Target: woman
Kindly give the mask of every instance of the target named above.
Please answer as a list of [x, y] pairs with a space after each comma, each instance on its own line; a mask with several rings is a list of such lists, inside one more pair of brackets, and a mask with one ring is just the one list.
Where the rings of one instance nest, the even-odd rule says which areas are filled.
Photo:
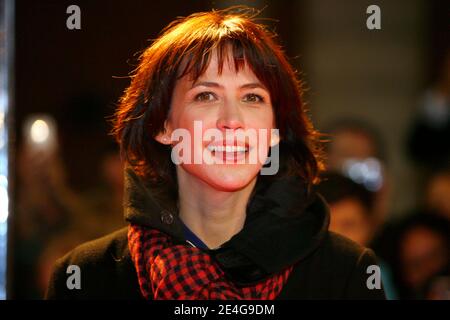
[[[320, 196], [311, 191], [321, 168], [317, 133], [306, 116], [299, 83], [295, 72], [271, 33], [253, 21], [249, 14], [226, 11], [214, 11], [192, 15], [171, 23], [142, 55], [129, 87], [122, 97], [115, 117], [114, 132], [127, 163], [124, 211], [129, 227], [95, 241], [82, 245], [57, 261], [47, 294], [48, 298], [88, 299], [92, 298], [199, 299], [271, 299], [384, 298], [383, 289], [367, 289], [367, 266], [376, 264], [373, 253], [342, 237], [327, 231], [329, 220], [327, 205]], [[67, 288], [69, 275], [65, 272], [70, 265], [77, 265], [81, 270], [80, 290]], [[241, 134], [250, 131], [258, 133], [257, 137]]]

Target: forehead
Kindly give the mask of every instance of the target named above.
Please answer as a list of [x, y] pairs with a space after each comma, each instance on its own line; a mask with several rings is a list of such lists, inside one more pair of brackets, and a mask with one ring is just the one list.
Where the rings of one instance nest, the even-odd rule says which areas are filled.
[[181, 62], [178, 74], [178, 80], [183, 80], [189, 82], [193, 82], [199, 79], [235, 78], [251, 80], [253, 82], [260, 82], [246, 59], [233, 56], [231, 49], [227, 49], [222, 55], [217, 49], [213, 49], [210, 54], [204, 56], [207, 60], [206, 62], [202, 61], [204, 64], [203, 72], [199, 72], [193, 64], [194, 62], [186, 58]]
[[218, 59], [214, 54], [204, 74], [200, 75], [199, 79], [200, 78], [216, 78], [216, 77], [220, 78], [235, 77], [243, 78], [254, 81], [258, 80], [256, 76], [248, 65], [245, 61], [240, 68], [236, 69], [232, 61], [228, 59], [224, 60], [222, 68], [220, 68]]

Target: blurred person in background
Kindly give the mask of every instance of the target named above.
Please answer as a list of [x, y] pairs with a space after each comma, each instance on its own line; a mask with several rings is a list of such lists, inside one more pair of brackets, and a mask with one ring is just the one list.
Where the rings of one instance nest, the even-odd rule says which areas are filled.
[[386, 169], [386, 164], [383, 144], [380, 136], [374, 128], [370, 125], [361, 121], [353, 119], [345, 119], [334, 122], [326, 131], [329, 141], [326, 145], [326, 162], [327, 170], [334, 172], [338, 172], [358, 183], [364, 185], [366, 189], [370, 190], [373, 194], [372, 226], [373, 232], [377, 232], [383, 225], [387, 218], [388, 211], [389, 181]]
[[447, 167], [450, 162], [450, 145], [449, 141], [450, 133], [450, 46], [449, 44], [439, 64], [436, 80], [425, 91], [419, 103], [418, 110], [407, 137], [407, 149], [410, 157], [426, 175], [425, 179], [437, 168]]
[[399, 291], [400, 298], [405, 299], [450, 299], [450, 280], [449, 276], [450, 266], [450, 225], [448, 220], [430, 213], [423, 212], [419, 212], [404, 219], [403, 219], [399, 225], [397, 237], [391, 246], [393, 246], [394, 252], [392, 259], [393, 270]]
[[[359, 244], [366, 247], [371, 247], [371, 243], [376, 227], [374, 221], [374, 206], [375, 194], [359, 184], [337, 172], [329, 172], [322, 174], [322, 179], [320, 183], [316, 188], [319, 193], [327, 200], [330, 210], [330, 221], [329, 230], [345, 236]], [[396, 290], [393, 283], [390, 267], [383, 261], [379, 261], [382, 274], [382, 279], [387, 299], [393, 300], [397, 298]]]
[[[39, 286], [36, 277], [36, 265], [50, 238], [65, 229], [83, 222], [75, 218], [82, 216], [87, 212], [87, 208], [74, 192], [68, 187], [62, 162], [57, 151], [47, 152], [36, 152], [24, 142], [18, 152], [16, 169], [19, 188], [17, 192], [16, 212], [14, 224], [15, 237], [14, 248], [14, 273], [15, 277], [13, 295], [18, 298], [38, 298], [42, 296], [43, 292]], [[81, 231], [86, 229], [85, 225], [77, 227]]]
[[445, 169], [438, 170], [431, 175], [427, 183], [426, 188], [424, 205], [428, 212], [432, 212], [445, 218], [450, 222], [450, 167], [443, 168]]
[[380, 245], [384, 249], [376, 251], [398, 267], [395, 273], [400, 287], [400, 295], [406, 298], [419, 299], [426, 298], [441, 299], [450, 297], [448, 271], [449, 273], [450, 174], [449, 165], [450, 159], [450, 47], [449, 44], [437, 60], [436, 76], [423, 94], [420, 100], [417, 113], [414, 119], [407, 136], [406, 147], [408, 154], [413, 161], [420, 188], [416, 209], [412, 210], [406, 217], [394, 222], [381, 240]]
[[450, 193], [450, 177], [448, 169], [438, 169], [432, 173], [424, 186], [425, 190], [418, 198], [418, 202], [415, 209], [410, 210], [400, 217], [389, 222], [385, 227], [382, 233], [378, 235], [373, 244], [373, 248], [379, 257], [388, 262], [393, 271], [395, 284], [399, 289], [399, 297], [403, 299], [449, 299], [448, 256], [448, 244], [450, 233], [449, 205]]
[[123, 180], [123, 167], [119, 152], [116, 144], [111, 142], [103, 148], [99, 163], [100, 177], [99, 183], [93, 186], [85, 192], [73, 194], [74, 207], [83, 206], [84, 212], [78, 211], [76, 216], [72, 215], [68, 224], [63, 228], [48, 235], [47, 239], [37, 261], [37, 277], [36, 279], [40, 295], [39, 298], [43, 297], [49, 281], [52, 268], [56, 260], [67, 252], [84, 242], [113, 231], [125, 225], [123, 218], [122, 204], [123, 190], [124, 185]]
[[117, 143], [110, 141], [102, 148], [98, 166], [99, 176], [98, 182], [90, 188], [80, 194], [80, 195], [93, 213], [92, 217], [95, 221], [91, 222], [97, 226], [93, 237], [104, 234], [125, 226], [125, 222], [123, 218], [123, 210], [122, 206], [124, 186], [124, 166]]
[[355, 182], [339, 173], [332, 172], [328, 172], [322, 175], [322, 180], [317, 187], [318, 192], [322, 194], [327, 201], [331, 211], [329, 230], [342, 234], [361, 245], [368, 246], [372, 238], [374, 226], [373, 223], [373, 202], [374, 194]]
[[[50, 270], [55, 260], [65, 252], [81, 243], [116, 229], [124, 224], [122, 216], [121, 206], [123, 187], [123, 180], [122, 165], [117, 147], [111, 147], [112, 143], [108, 145], [104, 149], [99, 166], [102, 178], [98, 185], [83, 193], [77, 192], [69, 185], [57, 142], [53, 147], [38, 148], [29, 142], [25, 136], [17, 156], [17, 183], [20, 187], [17, 192], [16, 212], [14, 226], [14, 272], [13, 291], [12, 296], [16, 298], [33, 299], [42, 298], [49, 280]], [[56, 129], [52, 134], [57, 138]]]

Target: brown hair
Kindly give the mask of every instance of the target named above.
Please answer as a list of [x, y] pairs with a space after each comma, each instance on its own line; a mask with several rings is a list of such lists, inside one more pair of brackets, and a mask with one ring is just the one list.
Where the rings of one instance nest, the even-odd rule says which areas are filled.
[[168, 116], [172, 93], [176, 80], [188, 74], [195, 80], [207, 69], [212, 51], [217, 51], [220, 74], [227, 51], [231, 48], [234, 64], [237, 72], [246, 62], [256, 76], [269, 89], [277, 126], [280, 134], [280, 170], [277, 176], [286, 174], [297, 175], [303, 178], [309, 186], [318, 181], [318, 177], [322, 167], [319, 133], [314, 129], [307, 115], [302, 97], [301, 82], [297, 79], [296, 72], [288, 61], [281, 47], [275, 40], [275, 35], [262, 25], [255, 22], [255, 11], [227, 9], [224, 10], [196, 13], [184, 18], [180, 18], [168, 25], [161, 34], [140, 56], [139, 63], [131, 78], [131, 83], [119, 101], [119, 105], [114, 117], [114, 127], [112, 132], [121, 146], [121, 152], [125, 159], [135, 170], [148, 178], [161, 182], [175, 182], [174, 165], [170, 160], [170, 147], [158, 143], [154, 137], [164, 130], [164, 123]]

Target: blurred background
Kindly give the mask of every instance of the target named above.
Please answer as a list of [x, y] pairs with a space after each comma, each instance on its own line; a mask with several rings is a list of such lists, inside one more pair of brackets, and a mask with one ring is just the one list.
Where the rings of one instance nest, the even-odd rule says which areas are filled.
[[[68, 1], [58, 0], [16, 1], [12, 11], [7, 7], [15, 1], [0, 0], [1, 16], [0, 85], [0, 128], [8, 142], [0, 144], [0, 202], [0, 279], [7, 277], [7, 297], [13, 299], [39, 299], [43, 297], [53, 262], [75, 246], [125, 226], [122, 216], [122, 164], [116, 145], [108, 134], [109, 128], [108, 117], [113, 114], [116, 102], [129, 82], [128, 74], [136, 66], [138, 53], [145, 49], [164, 27], [175, 18], [196, 12], [236, 5], [246, 5], [263, 10], [261, 17], [279, 36], [287, 54], [303, 79], [311, 117], [317, 128], [329, 136], [326, 147], [328, 170], [317, 189], [329, 201], [331, 212], [330, 229], [374, 250], [380, 259], [383, 282], [389, 299], [450, 299], [449, 259], [450, 255], [450, 170], [449, 165], [450, 133], [450, 6], [448, 1], [431, 0], [375, 1], [358, 0], [238, 1], [175, 0], [153, 1]], [[381, 10], [381, 30], [369, 30], [366, 26], [368, 5], [377, 4]], [[67, 9], [73, 3], [81, 9], [81, 30], [70, 30], [66, 27]], [[9, 166], [4, 165], [8, 150]]]

